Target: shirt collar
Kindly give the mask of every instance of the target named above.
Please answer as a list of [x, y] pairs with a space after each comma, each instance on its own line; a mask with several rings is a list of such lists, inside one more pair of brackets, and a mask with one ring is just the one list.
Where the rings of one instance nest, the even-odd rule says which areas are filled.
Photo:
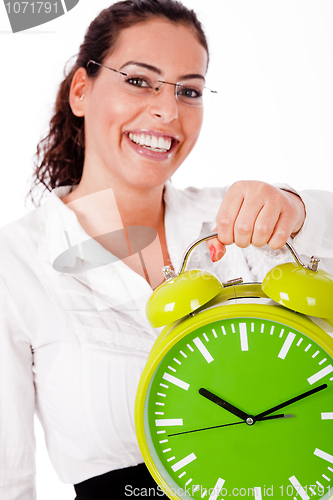
[[[71, 186], [54, 188], [44, 206], [45, 214], [45, 225], [46, 247], [49, 262], [53, 266], [59, 257], [65, 255], [69, 266], [75, 267], [71, 271], [67, 268], [66, 273], [75, 275], [78, 280], [86, 282], [86, 273], [88, 264], [90, 278], [95, 274], [98, 279], [89, 281], [89, 285], [96, 287], [105, 294], [110, 284], [102, 283], [103, 272], [101, 268], [106, 265], [121, 278], [131, 282], [131, 286], [138, 289], [136, 293], [151, 293], [152, 289], [144, 278], [136, 273], [121, 261], [117, 259], [110, 265], [110, 252], [106, 250], [86, 233], [80, 224], [74, 212], [65, 204], [60, 199], [71, 191]], [[204, 196], [198, 196], [199, 189], [189, 188], [185, 191], [175, 188], [169, 180], [165, 185], [164, 191], [165, 213], [165, 231], [167, 245], [171, 261], [175, 270], [178, 271], [186, 248], [199, 237], [205, 221], [214, 221], [217, 211], [216, 205]], [[82, 251], [83, 242], [93, 245], [93, 251], [88, 254]], [[91, 257], [92, 253], [94, 262], [96, 261], [100, 264], [95, 271], [91, 265]], [[83, 265], [83, 273], [77, 266]], [[76, 265], [75, 261], [79, 251], [79, 258]], [[71, 253], [70, 247], [75, 248]]]

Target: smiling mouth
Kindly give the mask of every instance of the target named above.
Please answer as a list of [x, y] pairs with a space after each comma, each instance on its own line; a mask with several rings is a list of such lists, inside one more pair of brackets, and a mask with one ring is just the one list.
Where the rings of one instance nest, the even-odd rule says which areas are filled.
[[131, 141], [136, 144], [149, 150], [156, 152], [164, 153], [168, 152], [171, 148], [173, 139], [169, 137], [158, 137], [154, 135], [144, 134], [137, 134], [129, 133], [128, 136]]

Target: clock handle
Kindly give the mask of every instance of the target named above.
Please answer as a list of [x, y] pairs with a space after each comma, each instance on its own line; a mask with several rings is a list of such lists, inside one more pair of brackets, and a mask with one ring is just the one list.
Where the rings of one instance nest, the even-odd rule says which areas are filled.
[[[179, 275], [184, 272], [188, 261], [189, 256], [191, 252], [195, 247], [201, 243], [210, 239], [216, 238], [218, 236], [218, 232], [213, 232], [209, 234], [194, 241], [186, 250], [184, 254], [180, 269], [178, 273], [174, 273], [170, 266], [164, 266], [162, 270], [166, 280], [173, 278]], [[317, 272], [318, 270], [318, 266], [320, 259], [314, 256], [312, 256], [308, 265], [305, 265], [301, 260], [299, 256], [293, 247], [290, 242], [286, 241], [285, 245], [289, 250], [298, 264], [305, 269], [312, 270], [310, 271]]]

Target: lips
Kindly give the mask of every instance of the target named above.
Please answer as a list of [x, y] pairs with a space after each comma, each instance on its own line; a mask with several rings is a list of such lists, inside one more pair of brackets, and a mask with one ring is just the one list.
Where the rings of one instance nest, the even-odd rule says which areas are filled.
[[154, 132], [146, 130], [135, 130], [124, 134], [130, 146], [138, 153], [148, 158], [156, 160], [164, 160], [169, 158], [179, 141], [177, 137], [160, 132]]

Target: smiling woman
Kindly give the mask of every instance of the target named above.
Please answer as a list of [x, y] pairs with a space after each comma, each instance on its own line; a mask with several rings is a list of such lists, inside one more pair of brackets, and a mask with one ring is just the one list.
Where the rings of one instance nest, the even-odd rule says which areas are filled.
[[[229, 188], [175, 189], [170, 180], [195, 146], [200, 132], [206, 98], [215, 98], [205, 81], [209, 58], [206, 36], [194, 12], [175, 0], [123, 0], [102, 11], [89, 27], [75, 63], [60, 87], [48, 136], [38, 145], [35, 174], [31, 192], [37, 204], [36, 192], [42, 183], [51, 193], [45, 203], [22, 219], [3, 228], [0, 233], [2, 253], [0, 273], [0, 380], [8, 380], [0, 386], [1, 471], [0, 496], [6, 500], [35, 500], [33, 418], [35, 410], [43, 426], [51, 460], [61, 481], [75, 485], [77, 500], [122, 499], [130, 491], [161, 493], [145, 467], [137, 442], [134, 424], [134, 400], [139, 379], [159, 330], [151, 327], [145, 316], [145, 305], [152, 292], [163, 280], [162, 267], [178, 268], [184, 248], [217, 225], [218, 236], [197, 254], [195, 266], [209, 269], [223, 281], [242, 275], [248, 281], [260, 280], [273, 265], [271, 255], [247, 246], [281, 248], [290, 236], [299, 254], [310, 256], [315, 251], [328, 269], [333, 269], [333, 233], [328, 221], [333, 217], [332, 196], [328, 193], [298, 193], [287, 186], [274, 187], [259, 181], [239, 181]], [[216, 263], [225, 253], [225, 244], [230, 246], [220, 265]], [[24, 280], [25, 288], [16, 286]]]

